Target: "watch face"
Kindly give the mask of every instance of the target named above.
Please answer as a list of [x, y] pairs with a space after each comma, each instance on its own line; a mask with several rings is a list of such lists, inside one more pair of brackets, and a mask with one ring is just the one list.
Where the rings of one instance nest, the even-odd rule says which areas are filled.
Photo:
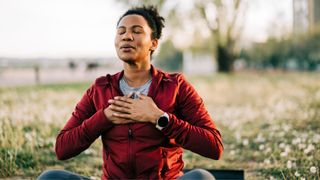
[[158, 125], [161, 127], [166, 127], [169, 121], [167, 117], [163, 116], [159, 118], [161, 119], [158, 120]]

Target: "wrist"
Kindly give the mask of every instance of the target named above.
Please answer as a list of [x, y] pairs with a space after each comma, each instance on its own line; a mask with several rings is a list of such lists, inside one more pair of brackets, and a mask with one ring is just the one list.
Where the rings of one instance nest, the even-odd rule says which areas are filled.
[[163, 112], [160, 108], [155, 114], [153, 119], [152, 117], [151, 123], [155, 125], [156, 125], [158, 120], [164, 113], [164, 110]]

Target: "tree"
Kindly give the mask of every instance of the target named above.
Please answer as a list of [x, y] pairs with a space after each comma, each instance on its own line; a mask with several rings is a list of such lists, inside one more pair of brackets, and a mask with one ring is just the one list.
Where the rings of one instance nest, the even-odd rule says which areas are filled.
[[239, 39], [242, 32], [243, 26], [243, 22], [245, 15], [245, 10], [247, 7], [247, 2], [243, 0], [230, 0], [226, 1], [220, 0], [208, 0], [202, 1], [198, 0], [200, 1], [196, 1], [196, 6], [200, 13], [202, 18], [204, 19], [209, 30], [211, 35], [212, 40], [216, 42], [215, 49], [215, 54], [217, 58], [218, 68], [219, 72], [229, 72], [233, 70], [233, 63], [237, 56], [238, 56], [239, 50], [236, 43]]

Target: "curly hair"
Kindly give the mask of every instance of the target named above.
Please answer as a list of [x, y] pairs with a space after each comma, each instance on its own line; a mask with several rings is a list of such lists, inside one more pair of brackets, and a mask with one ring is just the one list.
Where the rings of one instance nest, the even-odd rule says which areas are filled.
[[132, 15], [134, 14], [143, 16], [144, 18], [147, 22], [149, 26], [152, 30], [152, 39], [160, 39], [160, 38], [162, 34], [162, 28], [164, 28], [164, 23], [165, 19], [159, 15], [157, 8], [153, 6], [144, 6], [140, 7], [134, 7], [125, 12], [119, 19], [117, 23], [118, 26], [122, 18], [128, 15]]

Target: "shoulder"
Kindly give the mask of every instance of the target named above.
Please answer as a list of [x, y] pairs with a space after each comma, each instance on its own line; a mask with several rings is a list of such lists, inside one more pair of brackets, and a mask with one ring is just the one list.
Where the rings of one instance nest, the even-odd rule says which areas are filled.
[[93, 84], [93, 86], [97, 86], [106, 85], [109, 83], [110, 83], [110, 79], [107, 77], [111, 75], [110, 74], [106, 74], [108, 75], [97, 77], [99, 78], [96, 78]]
[[164, 81], [173, 82], [177, 84], [178, 85], [179, 85], [184, 82], [186, 81], [186, 80], [185, 76], [181, 73], [178, 72], [174, 73], [170, 73], [161, 71], [161, 72], [163, 75], [163, 79]]
[[113, 74], [107, 74], [103, 76], [101, 76], [95, 79], [94, 81], [87, 90], [87, 93], [91, 94], [95, 92], [97, 90], [102, 89], [106, 87], [111, 83], [113, 78], [119, 74], [120, 72]]
[[101, 76], [97, 78], [96, 79], [93, 84], [95, 86], [104, 86], [110, 84], [114, 78], [115, 79], [118, 75], [119, 77], [120, 72], [118, 72], [114, 74], [107, 74], [103, 76]]
[[179, 93], [191, 93], [196, 92], [195, 88], [193, 86], [187, 79], [185, 75], [181, 73], [170, 73], [164, 72], [163, 81], [174, 82], [176, 87], [177, 88]]

